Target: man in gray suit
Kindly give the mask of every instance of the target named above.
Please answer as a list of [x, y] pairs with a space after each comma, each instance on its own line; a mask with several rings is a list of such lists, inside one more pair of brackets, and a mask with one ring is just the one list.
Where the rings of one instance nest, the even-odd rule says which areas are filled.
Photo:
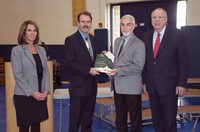
[[114, 64], [114, 68], [107, 74], [112, 76], [111, 77], [111, 87], [114, 91], [114, 98], [116, 110], [116, 124], [117, 132], [126, 132], [128, 131], [127, 124], [127, 116], [129, 111], [132, 132], [141, 132], [142, 130], [142, 124], [141, 103], [142, 83], [142, 79], [141, 75], [145, 62], [145, 47], [143, 42], [138, 38], [134, 35], [133, 30], [134, 30], [136, 26], [134, 17], [130, 15], [125, 15], [121, 18], [120, 23], [121, 31], [123, 35], [123, 36], [118, 38], [115, 40], [114, 51], [114, 57], [115, 55]]

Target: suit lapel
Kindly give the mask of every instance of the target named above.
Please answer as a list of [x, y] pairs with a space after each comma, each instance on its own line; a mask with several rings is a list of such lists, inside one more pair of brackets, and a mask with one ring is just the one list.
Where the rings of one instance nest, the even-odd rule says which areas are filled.
[[119, 56], [118, 55], [118, 51], [122, 42], [123, 37], [120, 37], [120, 38], [116, 40], [115, 45], [116, 49], [115, 47], [114, 53], [115, 59], [114, 63], [117, 63], [120, 59], [121, 57], [125, 57], [123, 55], [130, 47], [131, 46], [132, 46], [135, 40], [136, 35], [135, 37], [134, 33], [131, 38], [127, 41], [124, 47]]
[[[133, 37], [131, 37], [126, 44], [120, 54], [118, 58], [119, 58], [123, 55], [126, 50], [131, 44], [133, 40], [132, 41]], [[120, 49], [120, 46], [119, 47]]]
[[167, 27], [164, 34], [164, 35], [160, 44], [160, 46], [156, 57], [157, 59], [164, 48], [166, 44], [167, 40], [168, 32], [169, 31]]
[[150, 51], [150, 55], [152, 59], [154, 59], [153, 50], [153, 30], [152, 30], [149, 36], [147, 41], [145, 42], [148, 42], [147, 45], [149, 47]]
[[95, 48], [96, 50], [95, 45], [94, 38], [93, 40], [91, 35], [88, 36], [90, 36], [91, 46], [92, 46], [93, 58], [96, 58], [95, 54], [96, 56], [96, 51]]
[[[36, 45], [36, 49], [40, 57], [42, 64], [43, 68], [44, 67], [44, 63], [42, 53], [41, 49]], [[43, 48], [42, 46], [41, 48]]]
[[131, 38], [130, 38], [125, 46], [122, 51], [120, 57], [123, 53], [124, 55], [124, 52], [135, 42], [133, 42], [135, 37], [134, 33]]
[[[119, 57], [124, 54], [125, 51], [133, 44], [135, 40], [134, 41], [135, 35], [133, 34], [132, 36], [128, 41], [122, 51], [120, 55], [119, 56]], [[121, 39], [120, 44], [122, 40], [123, 39]], [[118, 48], [119, 48], [119, 47], [118, 46]]]
[[83, 39], [79, 31], [76, 32], [79, 42], [81, 43], [79, 43], [82, 48], [80, 48], [84, 50], [84, 54], [88, 56], [87, 58], [90, 58], [91, 61], [92, 59], [89, 53], [84, 40]]
[[22, 50], [23, 49], [25, 54], [30, 61], [35, 67], [36, 65], [36, 63], [34, 59], [32, 54], [31, 53], [28, 48], [28, 45], [23, 44], [22, 46]]
[[116, 42], [114, 46], [115, 46], [114, 50], [115, 49], [114, 51], [114, 55], [116, 59], [118, 56], [118, 54], [117, 54], [122, 40], [124, 38], [120, 37], [117, 41], [116, 39]]

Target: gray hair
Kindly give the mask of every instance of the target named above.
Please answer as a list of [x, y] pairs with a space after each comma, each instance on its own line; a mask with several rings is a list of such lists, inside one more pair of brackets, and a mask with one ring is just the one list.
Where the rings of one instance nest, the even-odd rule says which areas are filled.
[[152, 17], [154, 12], [157, 10], [162, 10], [164, 12], [164, 16], [163, 17], [167, 18], [168, 16], [167, 15], [167, 11], [163, 8], [159, 7], [159, 8], [154, 9], [151, 14], [151, 18]]
[[125, 15], [119, 20], [122, 21], [122, 19], [129, 19], [133, 25], [134, 23], [135, 25], [135, 19], [132, 15], [128, 14], [126, 15]]

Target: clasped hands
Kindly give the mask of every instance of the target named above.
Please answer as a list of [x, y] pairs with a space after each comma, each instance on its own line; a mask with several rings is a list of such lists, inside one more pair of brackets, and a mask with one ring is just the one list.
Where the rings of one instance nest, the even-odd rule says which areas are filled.
[[42, 101], [46, 99], [48, 94], [48, 92], [46, 91], [42, 93], [40, 92], [35, 92], [31, 95], [38, 101]]

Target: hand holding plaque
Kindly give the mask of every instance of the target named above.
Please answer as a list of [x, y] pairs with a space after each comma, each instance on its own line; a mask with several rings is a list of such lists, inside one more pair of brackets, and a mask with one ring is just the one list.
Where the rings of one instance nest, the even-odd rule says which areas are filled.
[[113, 54], [110, 52], [104, 52], [106, 53], [97, 54], [97, 56], [95, 62], [95, 66], [93, 66], [99, 70], [101, 71], [99, 72], [107, 73], [113, 68], [113, 64], [114, 58]]

